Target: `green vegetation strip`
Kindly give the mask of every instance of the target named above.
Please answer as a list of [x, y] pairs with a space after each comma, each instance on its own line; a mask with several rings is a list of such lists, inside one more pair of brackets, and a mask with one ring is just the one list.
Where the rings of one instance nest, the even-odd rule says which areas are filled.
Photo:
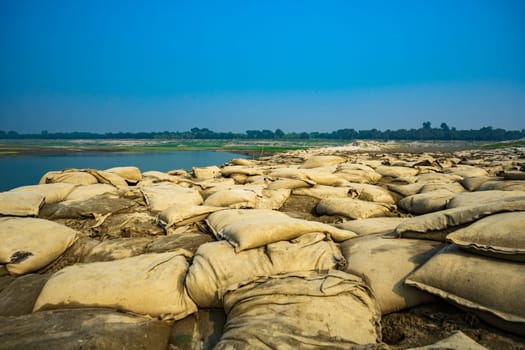
[[490, 144], [482, 146], [482, 148], [491, 149], [507, 148], [512, 147], [525, 147], [525, 141], [514, 141], [510, 142], [505, 142]]

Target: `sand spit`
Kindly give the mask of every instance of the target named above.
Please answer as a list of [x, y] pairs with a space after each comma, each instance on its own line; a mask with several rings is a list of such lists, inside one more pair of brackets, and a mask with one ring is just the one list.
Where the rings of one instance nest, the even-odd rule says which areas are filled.
[[525, 148], [405, 153], [388, 143], [360, 142], [349, 145], [279, 153], [254, 160], [234, 159], [224, 165], [166, 172], [144, 172], [133, 166], [108, 169], [52, 169], [42, 176], [40, 183], [0, 193], [0, 349], [299, 349], [398, 349], [421, 348], [473, 349], [525, 349]]

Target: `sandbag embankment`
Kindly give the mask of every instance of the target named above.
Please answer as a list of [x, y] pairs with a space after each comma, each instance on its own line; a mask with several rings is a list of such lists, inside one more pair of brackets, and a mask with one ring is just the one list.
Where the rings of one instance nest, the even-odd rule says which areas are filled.
[[380, 313], [372, 293], [359, 277], [339, 271], [331, 271], [325, 274], [314, 272], [293, 273], [263, 278], [238, 286], [232, 286], [224, 296], [224, 305], [227, 317], [224, 333], [215, 349], [257, 349], [280, 348], [292, 349], [303, 348], [318, 348], [347, 349], [357, 344], [377, 343], [381, 338], [379, 322]]
[[196, 311], [197, 307], [189, 297], [185, 288], [184, 281], [188, 266], [185, 256], [177, 252], [157, 254], [145, 254], [129, 258], [106, 262], [99, 262], [69, 266], [56, 273], [48, 280], [34, 306], [34, 311], [40, 311], [54, 309], [88, 307], [105, 307], [142, 314], [176, 319], [180, 319]]
[[202, 245], [196, 252], [186, 278], [186, 285], [189, 294], [199, 307], [203, 308], [222, 307], [222, 298], [226, 288], [230, 285], [263, 277], [284, 273], [300, 271], [336, 269], [345, 266], [345, 260], [336, 244], [327, 238], [325, 234], [317, 233], [309, 233], [292, 240], [269, 244], [263, 247], [245, 250], [236, 253], [233, 247], [226, 241], [213, 242]]

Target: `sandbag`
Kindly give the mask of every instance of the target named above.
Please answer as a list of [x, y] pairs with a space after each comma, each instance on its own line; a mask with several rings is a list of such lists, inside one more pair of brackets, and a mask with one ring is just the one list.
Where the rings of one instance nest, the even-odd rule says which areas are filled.
[[525, 171], [503, 171], [497, 174], [500, 176], [504, 178], [506, 180], [525, 180]]
[[501, 181], [504, 179], [500, 177], [486, 176], [474, 176], [472, 177], [465, 177], [462, 181], [461, 179], [461, 183], [467, 190], [471, 191], [475, 191], [484, 183], [490, 181]]
[[467, 206], [448, 209], [419, 216], [407, 219], [397, 226], [394, 233], [398, 237], [416, 238], [425, 239], [434, 239], [444, 241], [448, 232], [445, 230], [456, 228], [461, 225], [467, 224], [486, 216], [502, 212], [521, 211], [525, 211], [525, 197], [518, 197], [516, 198], [504, 199]]
[[233, 165], [254, 166], [257, 164], [257, 161], [252, 159], [239, 158], [235, 158], [229, 161]]
[[300, 168], [307, 169], [336, 165], [345, 162], [346, 160], [345, 158], [337, 156], [325, 156], [315, 155], [307, 158], [300, 167]]
[[382, 314], [387, 314], [436, 300], [434, 296], [410, 286], [404, 285], [404, 279], [436, 253], [443, 246], [436, 242], [422, 240], [402, 239], [384, 239], [379, 234], [351, 239], [341, 243], [341, 250], [347, 261], [346, 272], [362, 276], [372, 290], [377, 300]]
[[184, 279], [188, 268], [188, 264], [185, 256], [178, 252], [171, 252], [159, 254], [146, 254], [118, 260], [85, 264], [79, 264], [67, 267], [54, 274], [48, 281], [44, 287], [34, 306], [34, 311], [40, 311], [54, 309], [88, 307], [105, 307], [154, 316], [161, 316], [167, 318], [180, 319], [196, 311], [197, 307], [188, 296], [184, 284]]
[[155, 185], [140, 188], [143, 194], [150, 211], [155, 212], [161, 212], [172, 205], [181, 203], [184, 204], [192, 204], [199, 205], [203, 203], [203, 200], [199, 192], [191, 188], [185, 188], [174, 184], [166, 183]]
[[24, 186], [18, 187], [11, 190], [11, 192], [32, 192], [37, 193], [45, 197], [45, 204], [56, 203], [65, 200], [68, 195], [72, 192], [75, 187], [75, 185], [67, 183], [55, 183], [53, 184], [45, 184]]
[[226, 286], [252, 280], [258, 277], [298, 271], [335, 269], [344, 266], [345, 261], [337, 245], [327, 238], [325, 234], [317, 233], [309, 233], [290, 241], [285, 241], [269, 244], [264, 247], [246, 250], [236, 253], [233, 247], [227, 242], [221, 241], [204, 244], [197, 251], [189, 270], [185, 281], [188, 293], [194, 302], [201, 308], [222, 307], [222, 299]]
[[273, 181], [269, 184], [268, 184], [267, 188], [271, 190], [280, 189], [289, 189], [294, 190], [294, 189], [310, 187], [311, 185], [308, 183], [302, 180], [290, 179], [279, 179], [274, 181]]
[[128, 187], [128, 184], [125, 179], [124, 179], [116, 173], [103, 171], [94, 169], [88, 169], [85, 171], [89, 173], [92, 175], [97, 179], [99, 183], [105, 184], [109, 184], [116, 187], [117, 188], [124, 188]]
[[525, 335], [525, 304], [523, 300], [523, 291], [525, 287], [525, 264], [498, 259], [491, 258], [465, 252], [455, 245], [450, 245], [435, 255], [425, 264], [406, 279], [405, 283], [438, 296], [477, 315], [488, 323], [509, 332]]
[[249, 166], [236, 165], [232, 165], [230, 166], [224, 166], [224, 167], [220, 169], [221, 173], [224, 177], [228, 177], [233, 175], [236, 174], [240, 174], [249, 176], [256, 175], [262, 175], [263, 171], [260, 169]]
[[41, 207], [44, 205], [45, 197], [39, 193], [31, 191], [10, 192], [0, 192], [0, 215], [9, 216], [37, 216]]
[[203, 220], [211, 213], [223, 209], [222, 207], [216, 207], [204, 205], [197, 205], [181, 203], [170, 206], [163, 210], [157, 217], [157, 223], [165, 229], [167, 229], [173, 226], [180, 226]]
[[351, 183], [349, 188], [357, 193], [357, 198], [362, 200], [390, 204], [395, 204], [395, 200], [389, 192], [389, 191], [379, 186], [368, 184]]
[[258, 196], [256, 200], [255, 208], [264, 209], [272, 209], [276, 210], [281, 208], [282, 206], [290, 196], [292, 191], [288, 189], [262, 189], [262, 196]]
[[188, 231], [190, 232], [185, 232], [158, 238], [152, 241], [148, 247], [146, 252], [157, 253], [161, 253], [179, 250], [187, 251], [189, 254], [193, 255], [202, 244], [213, 241], [213, 236], [199, 232]]
[[366, 165], [360, 164], [353, 164], [345, 163], [339, 165], [337, 169], [336, 174], [342, 178], [352, 183], [365, 183], [374, 184], [378, 182], [382, 178], [381, 174], [377, 173], [374, 169]]
[[90, 248], [81, 259], [81, 263], [88, 263], [105, 261], [109, 261], [127, 258], [143, 254], [147, 251], [148, 246], [152, 242], [152, 238], [121, 238], [117, 239], [105, 240]]
[[357, 199], [347, 198], [328, 198], [326, 199], [322, 199], [316, 207], [316, 212], [320, 215], [339, 215], [354, 219], [361, 219], [373, 217], [379, 217], [386, 216], [394, 210], [394, 206], [387, 204], [370, 202]]
[[447, 172], [453, 174], [458, 175], [465, 178], [465, 177], [486, 176], [488, 175], [487, 171], [481, 168], [476, 167], [467, 165], [456, 165], [456, 166], [446, 169]]
[[381, 336], [379, 323], [380, 315], [377, 305], [370, 290], [358, 277], [339, 271], [329, 271], [326, 275], [315, 272], [294, 273], [262, 278], [240, 287], [234, 286], [224, 296], [224, 305], [227, 316], [227, 320], [222, 338], [214, 349], [319, 349], [323, 348], [338, 349], [348, 349], [357, 344], [376, 343]]
[[289, 240], [296, 238], [304, 234], [315, 232], [327, 233], [337, 242], [358, 236], [353, 232], [336, 228], [327, 224], [287, 217], [275, 217], [271, 218], [261, 217], [234, 222], [217, 233], [219, 237], [228, 241], [234, 247], [236, 252], [259, 247], [275, 242]]
[[204, 205], [209, 206], [221, 207], [236, 208], [255, 208], [257, 205], [258, 193], [252, 190], [248, 189], [231, 189], [227, 190], [223, 190], [216, 192], [212, 194], [204, 200]]
[[509, 180], [499, 181], [489, 181], [485, 182], [479, 186], [478, 191], [492, 190], [515, 191], [525, 191], [525, 180]]
[[50, 276], [49, 274], [28, 274], [17, 278], [4, 289], [0, 293], [0, 316], [18, 316], [32, 313], [33, 306], [44, 285]]
[[485, 191], [479, 191], [462, 193], [458, 194], [451, 199], [447, 204], [447, 208], [455, 208], [465, 206], [474, 205], [498, 199], [497, 200], [514, 198], [525, 197], [525, 191], [510, 191], [490, 190]]
[[84, 185], [78, 186], [65, 198], [65, 201], [85, 201], [92, 198], [105, 193], [113, 193], [113, 194], [117, 193], [117, 188], [111, 185], [107, 184], [103, 184], [99, 183], [99, 184]]
[[98, 181], [96, 177], [84, 171], [75, 169], [69, 169], [62, 171], [50, 171], [43, 175], [38, 184], [55, 183], [66, 183], [82, 185], [96, 184]]
[[116, 174], [122, 178], [127, 182], [130, 184], [135, 184], [139, 182], [142, 178], [142, 175], [140, 169], [134, 166], [125, 166], [121, 167], [115, 167], [107, 169], [104, 171], [107, 172]]
[[65, 201], [58, 203], [44, 206], [40, 211], [39, 216], [45, 218], [53, 220], [60, 219], [71, 219], [90, 218], [105, 219], [108, 214], [114, 215], [123, 212], [129, 213], [136, 205], [136, 203], [130, 199], [120, 198], [111, 193], [105, 193], [101, 195], [93, 197], [83, 201]]
[[415, 182], [417, 183], [403, 184], [387, 184], [388, 189], [393, 192], [395, 192], [403, 196], [403, 197], [407, 197], [413, 195], [418, 194], [420, 191], [425, 185], [425, 183], [421, 182], [419, 183]]
[[212, 179], [220, 176], [221, 175], [221, 171], [219, 167], [215, 166], [209, 166], [207, 167], [194, 167], [192, 168], [193, 176], [197, 179]]
[[317, 185], [307, 188], [302, 188], [294, 189], [293, 192], [294, 195], [300, 195], [312, 197], [317, 199], [334, 198], [345, 198], [349, 197], [352, 198], [356, 196], [356, 193], [353, 193], [349, 187], [336, 187], [330, 186]]
[[376, 172], [385, 177], [390, 177], [394, 178], [405, 177], [415, 176], [418, 174], [419, 170], [414, 168], [399, 166], [387, 166], [383, 165], [376, 168], [375, 169]]
[[285, 213], [273, 210], [263, 209], [225, 209], [227, 210], [218, 211], [211, 214], [208, 217], [205, 221], [210, 229], [217, 239], [220, 239], [219, 233], [225, 228], [233, 223], [258, 218], [271, 220], [274, 218], [289, 218]]
[[464, 187], [458, 182], [444, 183], [446, 182], [438, 182], [434, 183], [428, 183], [424, 185], [423, 186], [419, 191], [419, 193], [426, 193], [435, 191], [440, 190], [446, 190], [450, 192], [457, 193], [462, 193], [466, 191]]
[[525, 211], [520, 212], [500, 213], [483, 218], [464, 228], [455, 231], [447, 236], [447, 240], [471, 252], [495, 257], [510, 260], [525, 262]]
[[431, 192], [421, 193], [406, 197], [402, 199], [398, 202], [398, 207], [399, 207], [413, 214], [418, 214], [416, 215], [424, 214], [441, 210], [446, 208], [448, 201], [457, 194], [448, 190], [438, 190]]
[[414, 348], [410, 348], [409, 350], [435, 350], [439, 349], [456, 350], [488, 350], [484, 346], [480, 345], [462, 332], [460, 331], [455, 331], [452, 335], [433, 344], [428, 345]]
[[167, 349], [171, 327], [169, 323], [149, 318], [126, 314], [110, 310], [100, 309], [80, 309], [76, 310], [58, 310], [41, 312], [15, 317], [0, 317], [0, 332], [1, 336], [0, 349], [7, 350], [50, 350], [100, 349], [155, 350], [163, 350]]
[[4, 218], [0, 218], [0, 264], [6, 264], [6, 269], [13, 275], [19, 275], [24, 274], [38, 270], [49, 264], [61, 255], [76, 239], [77, 235], [75, 231], [63, 225], [51, 221], [34, 218], [17, 218], [8, 217]]
[[395, 217], [380, 217], [376, 218], [372, 218], [353, 220], [346, 221], [335, 226], [340, 228], [354, 232], [360, 236], [383, 233], [387, 233], [391, 232], [402, 222], [407, 218]]

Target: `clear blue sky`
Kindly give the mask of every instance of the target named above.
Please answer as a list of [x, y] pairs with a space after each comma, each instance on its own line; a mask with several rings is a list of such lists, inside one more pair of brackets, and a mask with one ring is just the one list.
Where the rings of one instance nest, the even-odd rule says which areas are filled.
[[343, 128], [368, 129], [418, 128], [424, 120], [436, 126], [444, 122], [459, 129], [489, 126], [511, 129], [525, 129], [525, 1], [490, 0], [338, 1], [288, 1], [256, 0], [222, 1], [0, 0], [0, 130], [25, 132], [88, 131], [95, 132], [187, 130], [193, 127], [207, 127], [215, 131], [242, 132], [249, 129], [281, 129], [285, 131], [330, 131]]

